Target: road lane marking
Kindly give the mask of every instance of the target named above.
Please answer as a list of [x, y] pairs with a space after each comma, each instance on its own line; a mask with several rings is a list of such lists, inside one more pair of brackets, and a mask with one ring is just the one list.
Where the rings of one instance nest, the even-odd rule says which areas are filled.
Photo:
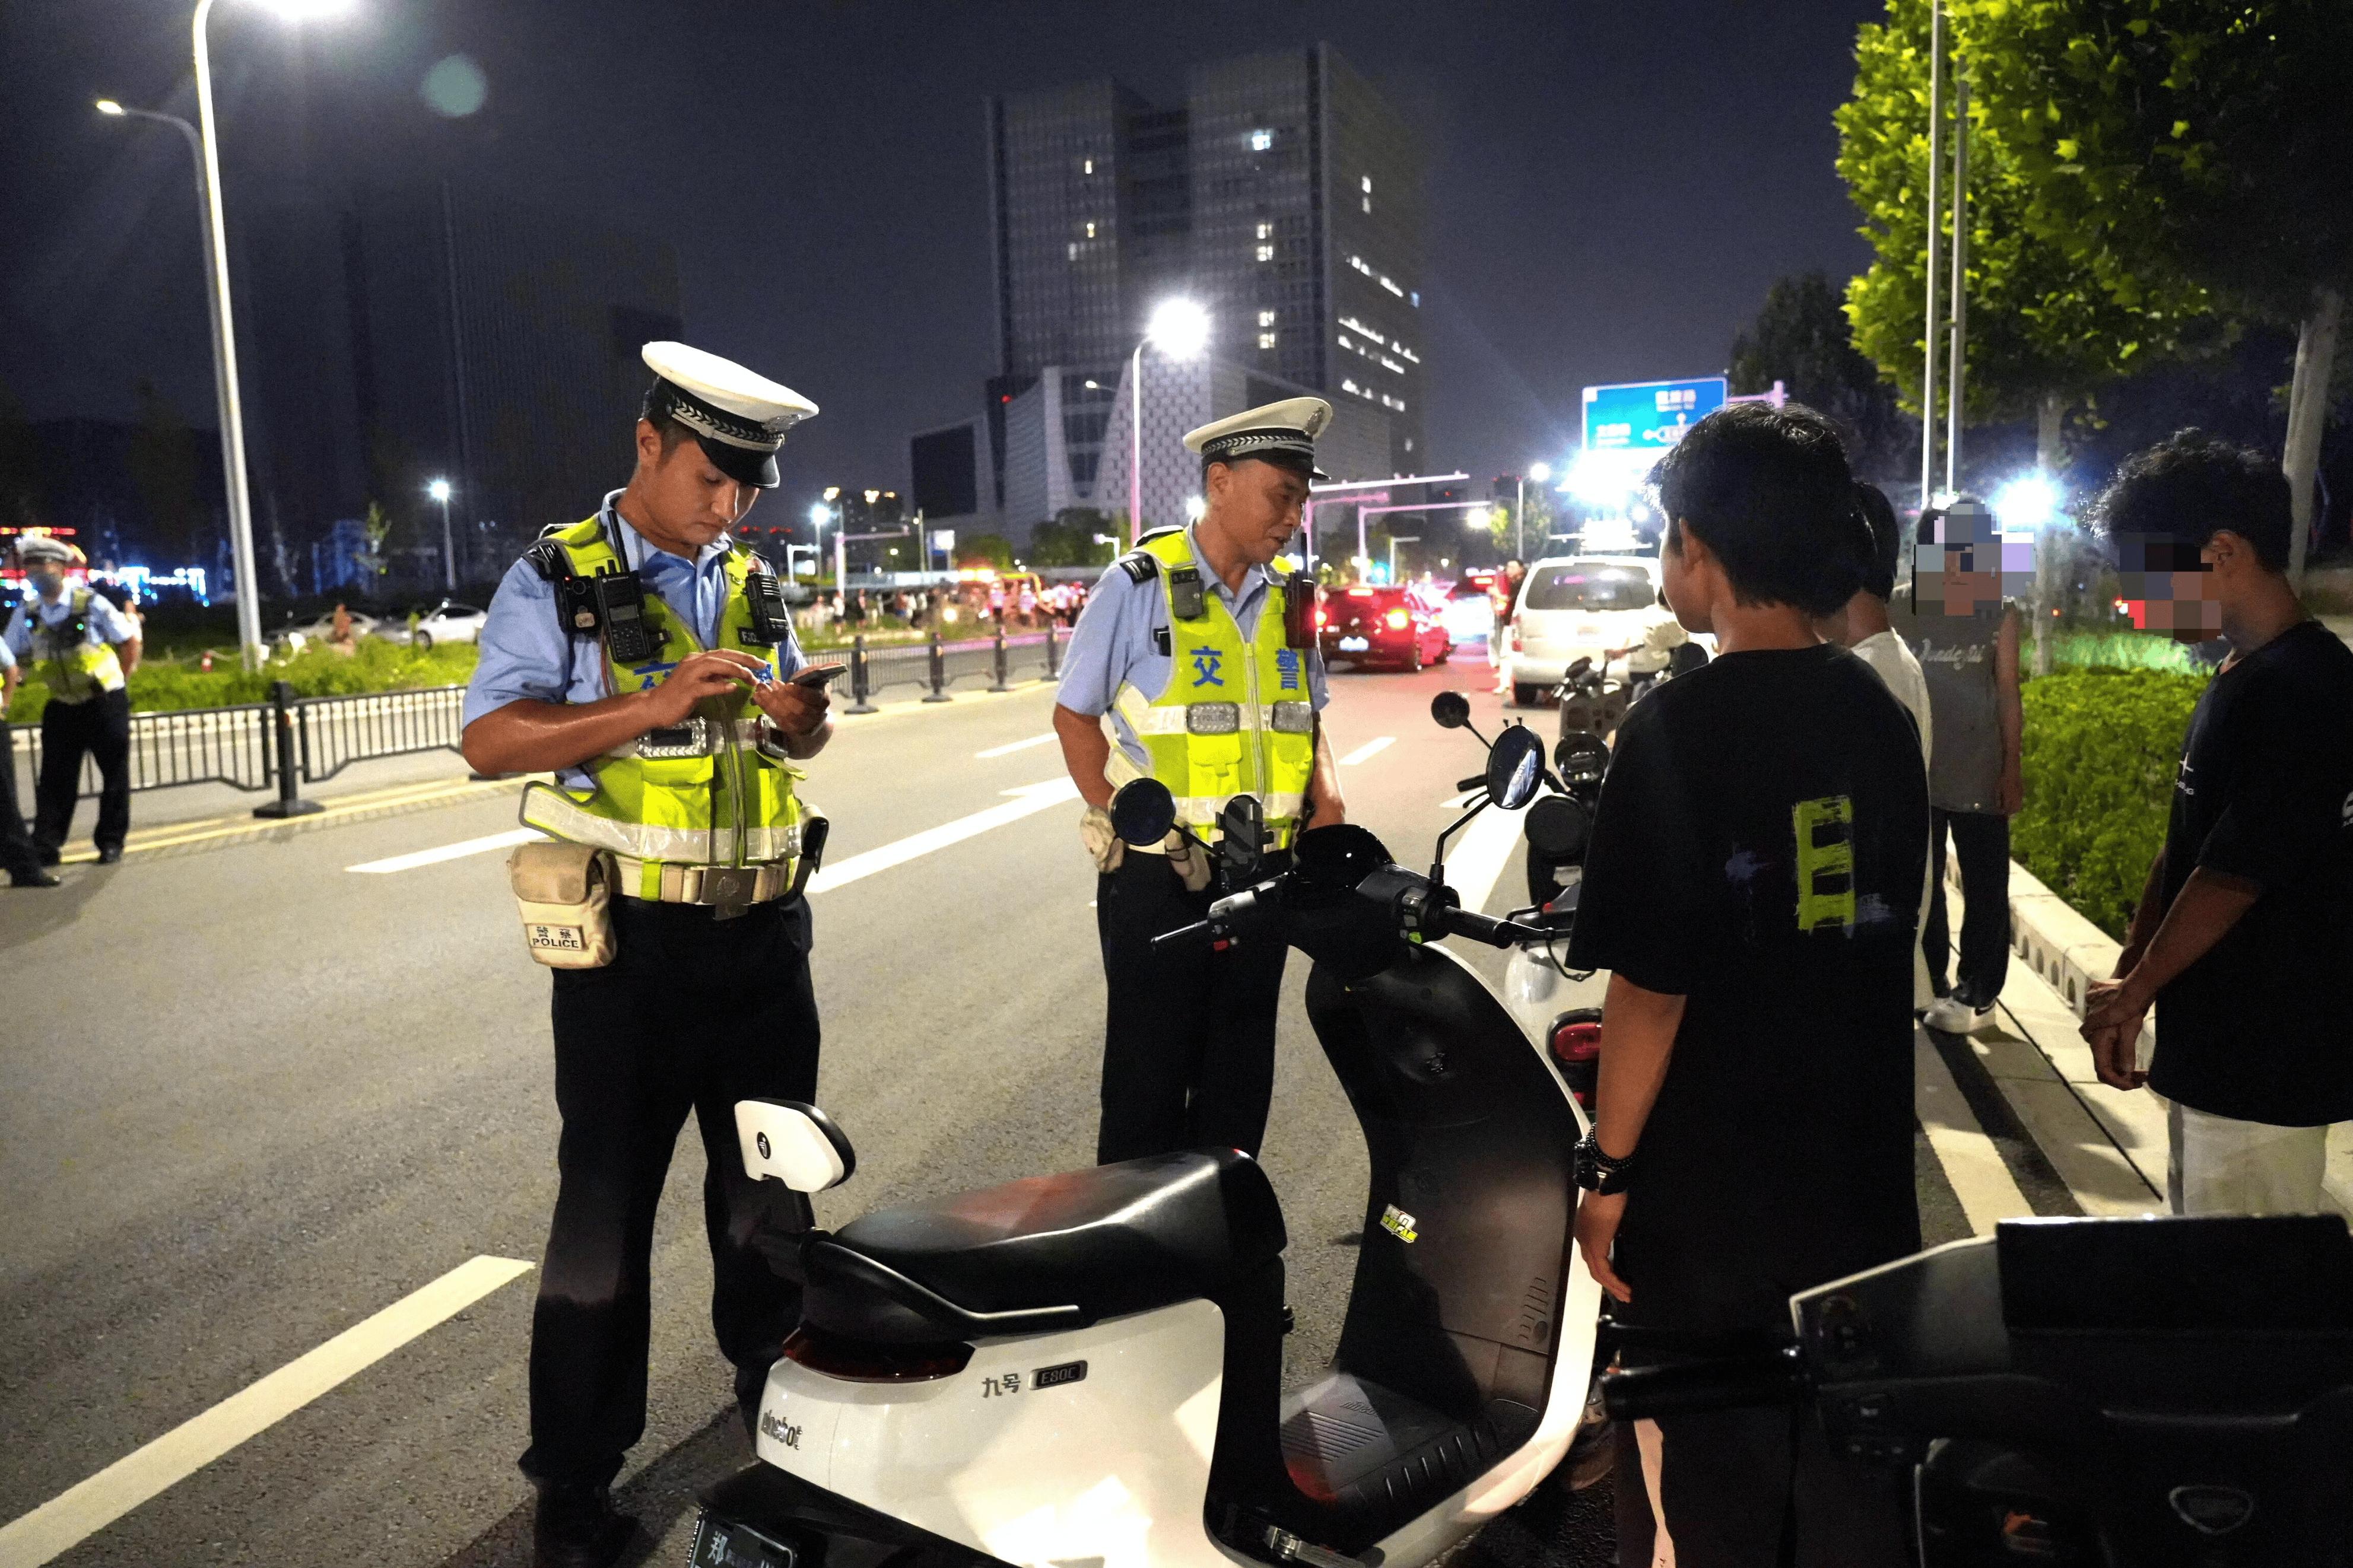
[[542, 839], [546, 836], [533, 828], [520, 828], [433, 848], [345, 867], [347, 873], [389, 874]]
[[1452, 843], [1446, 867], [1447, 883], [1457, 892], [1462, 909], [1482, 911], [1519, 843], [1526, 808], [1508, 812], [1491, 807], [1477, 816]]
[[1915, 1115], [1976, 1236], [1990, 1235], [2000, 1219], [2032, 1216], [2033, 1211], [1999, 1151], [1978, 1124], [1942, 1055], [1923, 1037], [1915, 1035]]
[[826, 866], [811, 879], [807, 890], [812, 895], [845, 885], [1079, 797], [1076, 784], [1065, 775], [1053, 780], [1003, 791], [1014, 800]]
[[43, 1505], [0, 1528], [0, 1568], [33, 1568], [52, 1559], [534, 1267], [526, 1261], [480, 1255], [161, 1436]]
[[1461, 811], [1484, 794], [1483, 784], [1441, 800], [1439, 804], [1439, 809], [1448, 811]]
[[1363, 763], [1394, 743], [1395, 737], [1385, 736], [1377, 738], [1338, 760], [1338, 765], [1348, 766]]
[[[282, 821], [253, 818], [250, 815], [212, 819], [153, 830], [162, 837], [135, 837], [125, 845], [125, 856], [194, 843], [267, 834], [287, 826], [319, 826], [354, 813], [446, 802], [495, 794], [516, 785], [516, 779], [396, 787], [337, 797], [319, 813]], [[95, 862], [95, 848], [77, 847], [62, 856], [63, 865]]]
[[976, 758], [981, 760], [993, 759], [1055, 741], [1059, 737], [1050, 731], [975, 752]]

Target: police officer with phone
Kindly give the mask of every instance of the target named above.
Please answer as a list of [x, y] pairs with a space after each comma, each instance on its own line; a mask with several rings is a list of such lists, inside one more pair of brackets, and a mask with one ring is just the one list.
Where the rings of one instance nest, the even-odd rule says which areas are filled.
[[531, 1443], [520, 1466], [539, 1489], [534, 1561], [543, 1568], [607, 1568], [628, 1549], [636, 1521], [614, 1510], [607, 1489], [645, 1424], [652, 1221], [677, 1134], [691, 1110], [705, 1144], [704, 1208], [714, 1273], [712, 1321], [749, 1425], [770, 1367], [799, 1316], [799, 1289], [777, 1278], [751, 1242], [765, 1228], [809, 1225], [807, 1199], [746, 1179], [737, 1152], [733, 1108], [744, 1097], [815, 1100], [820, 1032], [807, 962], [811, 929], [802, 889], [823, 838], [795, 787], [831, 734], [825, 670], [806, 668], [774, 573], [727, 532], [777, 476], [775, 455], [790, 426], [818, 410], [797, 392], [680, 342], [654, 342], [641, 352], [654, 376], [635, 430], [635, 473], [585, 521], [552, 529], [503, 579], [480, 637], [480, 660], [466, 698], [463, 753], [479, 772], [555, 773], [526, 787], [522, 819], [581, 854], [610, 889], [607, 963], [553, 973], [559, 1187], [533, 1321], [530, 1371]]

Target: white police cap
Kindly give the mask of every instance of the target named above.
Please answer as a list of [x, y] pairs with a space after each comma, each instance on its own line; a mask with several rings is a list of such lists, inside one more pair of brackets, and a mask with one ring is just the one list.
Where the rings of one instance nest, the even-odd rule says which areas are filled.
[[81, 552], [67, 541], [45, 534], [27, 534], [19, 536], [16, 545], [16, 552], [20, 564], [43, 560], [55, 562], [70, 566], [79, 563], [82, 559]]
[[640, 356], [657, 378], [644, 399], [642, 416], [666, 415], [691, 431], [713, 465], [740, 482], [772, 489], [779, 483], [775, 457], [791, 426], [819, 412], [816, 405], [796, 392], [719, 356], [674, 341], [644, 343]]
[[1309, 396], [1287, 399], [1249, 410], [1191, 430], [1184, 438], [1185, 446], [1206, 461], [1259, 459], [1303, 472], [1314, 480], [1326, 480], [1331, 477], [1315, 467], [1314, 441], [1332, 421], [1333, 407], [1323, 399]]

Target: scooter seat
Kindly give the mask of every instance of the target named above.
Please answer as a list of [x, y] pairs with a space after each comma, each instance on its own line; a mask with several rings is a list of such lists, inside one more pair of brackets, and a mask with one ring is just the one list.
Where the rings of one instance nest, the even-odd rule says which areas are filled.
[[1287, 1239], [1279, 1205], [1261, 1167], [1248, 1156], [1229, 1149], [1174, 1153], [1044, 1176], [868, 1214], [807, 1249], [804, 1320], [820, 1329], [866, 1341], [916, 1342], [1065, 1329], [1197, 1298], [1210, 1298], [1280, 1257]]

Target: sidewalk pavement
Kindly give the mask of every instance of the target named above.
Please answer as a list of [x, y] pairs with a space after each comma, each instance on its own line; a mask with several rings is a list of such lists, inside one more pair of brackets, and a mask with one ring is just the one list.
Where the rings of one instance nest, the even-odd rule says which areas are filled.
[[[2089, 984], [2111, 974], [2121, 946], [2069, 907], [2022, 867], [2011, 862], [2010, 888], [2013, 961], [1992, 1021], [1966, 1039], [1970, 1050], [2087, 1215], [2166, 1213], [2167, 1145], [2166, 1102], [2149, 1089], [2117, 1090], [2098, 1081], [2088, 1047], [2077, 1031]], [[2325, 1183], [2325, 1196], [2339, 1214], [2353, 1219], [2353, 1122], [2332, 1128]], [[1952, 929], [1957, 931], [1962, 917], [1956, 868], [1947, 889]], [[2146, 1062], [2154, 1035], [2154, 1019], [2140, 1046]]]

